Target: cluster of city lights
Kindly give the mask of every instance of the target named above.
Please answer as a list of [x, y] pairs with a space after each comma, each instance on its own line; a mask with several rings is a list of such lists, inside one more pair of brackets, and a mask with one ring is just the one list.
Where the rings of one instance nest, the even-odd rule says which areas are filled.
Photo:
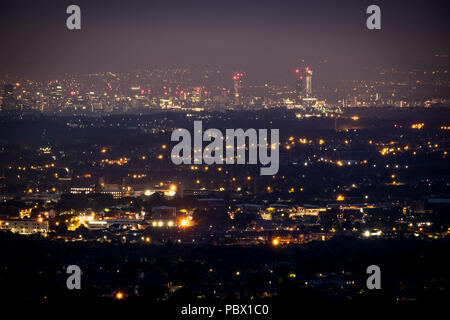
[[178, 224], [176, 224], [174, 220], [156, 220], [152, 221], [152, 226], [155, 227], [161, 227], [159, 228], [166, 227], [176, 227], [174, 226], [183, 227], [181, 228], [187, 227], [191, 225], [191, 222], [189, 218], [183, 218], [178, 221]]

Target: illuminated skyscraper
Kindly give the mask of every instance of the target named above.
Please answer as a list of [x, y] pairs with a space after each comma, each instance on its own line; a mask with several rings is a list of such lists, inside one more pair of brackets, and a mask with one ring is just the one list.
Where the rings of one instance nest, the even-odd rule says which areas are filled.
[[296, 83], [295, 88], [296, 98], [298, 102], [302, 100], [304, 98], [311, 98], [312, 96], [312, 78], [313, 72], [308, 66], [304, 67], [304, 60], [301, 60], [301, 67], [296, 69], [295, 71], [296, 77]]
[[242, 80], [243, 74], [241, 73], [237, 73], [233, 76], [234, 86], [234, 91], [235, 105], [239, 105], [242, 104]]
[[57, 81], [50, 86], [49, 98], [49, 105], [51, 110], [55, 111], [60, 109], [62, 105], [63, 101], [63, 92], [62, 87]]
[[312, 77], [313, 71], [308, 67], [305, 68], [306, 77], [306, 81], [305, 94], [308, 98], [312, 96]]
[[317, 104], [317, 98], [313, 96], [312, 83], [312, 78], [313, 72], [309, 66], [305, 65], [305, 61], [302, 59], [299, 66], [295, 71], [296, 80], [295, 81], [295, 99], [297, 103], [305, 107], [311, 107]]
[[296, 97], [295, 97], [297, 102], [300, 103], [302, 99], [303, 95], [303, 90], [304, 92], [303, 85], [303, 74], [302, 76], [299, 69], [297, 69], [295, 70], [296, 76], [295, 91]]

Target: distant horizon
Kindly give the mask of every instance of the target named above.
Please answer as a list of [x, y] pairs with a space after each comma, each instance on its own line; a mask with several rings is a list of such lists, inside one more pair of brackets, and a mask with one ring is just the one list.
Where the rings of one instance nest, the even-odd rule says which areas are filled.
[[[0, 80], [7, 78], [20, 78], [38, 81], [49, 81], [62, 80], [68, 77], [80, 77], [110, 73], [125, 74], [140, 73], [138, 72], [161, 70], [165, 71], [186, 70], [193, 73], [200, 74], [205, 71], [217, 71], [224, 72], [218, 76], [231, 83], [231, 75], [237, 71], [245, 73], [245, 79], [248, 85], [253, 85], [258, 86], [268, 83], [272, 85], [291, 86], [295, 75], [294, 70], [298, 63], [289, 68], [281, 69], [275, 73], [269, 69], [268, 70], [251, 68], [252, 67], [238, 66], [208, 65], [150, 65], [125, 69], [113, 68], [108, 69], [100, 68], [94, 70], [72, 71], [62, 71], [45, 74], [35, 74], [24, 72], [0, 72]], [[312, 66], [315, 71], [318, 65], [327, 75], [327, 79], [344, 81], [353, 80], [367, 80], [367, 73], [372, 74], [377, 70], [404, 72], [415, 70], [421, 71], [431, 70], [439, 68], [447, 70], [447, 73], [443, 76], [448, 77], [448, 70], [445, 67], [439, 66], [440, 62], [431, 62], [437, 56], [433, 55], [427, 63], [405, 66], [386, 65], [368, 66], [359, 66], [350, 70], [343, 68], [338, 71], [336, 67], [332, 67], [327, 58], [319, 61], [308, 61], [308, 65]], [[448, 54], [441, 53], [438, 59], [444, 59], [448, 61]], [[333, 78], [328, 77], [329, 72], [334, 74]], [[358, 76], [354, 76], [351, 72], [356, 73], [360, 72]], [[325, 61], [324, 65], [321, 61]]]

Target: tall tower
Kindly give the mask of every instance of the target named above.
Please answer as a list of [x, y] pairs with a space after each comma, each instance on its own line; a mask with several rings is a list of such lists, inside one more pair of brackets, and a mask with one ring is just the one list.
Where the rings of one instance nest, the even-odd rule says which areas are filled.
[[300, 103], [302, 99], [303, 95], [303, 90], [304, 92], [303, 85], [304, 85], [303, 82], [304, 77], [303, 76], [300, 72], [300, 69], [297, 68], [295, 71], [296, 75], [295, 90], [295, 97], [298, 103]]
[[305, 91], [306, 97], [311, 97], [312, 95], [312, 79], [313, 71], [308, 67], [305, 68], [306, 78], [306, 84]]
[[239, 105], [242, 104], [242, 80], [243, 74], [241, 73], [235, 73], [233, 77], [234, 87], [234, 99], [235, 105]]

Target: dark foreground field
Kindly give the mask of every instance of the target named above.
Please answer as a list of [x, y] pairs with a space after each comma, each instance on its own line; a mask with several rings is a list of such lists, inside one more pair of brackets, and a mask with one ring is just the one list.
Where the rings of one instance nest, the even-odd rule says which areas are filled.
[[[327, 242], [313, 242], [307, 245], [282, 247], [262, 246], [249, 247], [204, 245], [191, 246], [167, 245], [145, 245], [114, 243], [105, 244], [94, 242], [87, 243], [50, 241], [46, 239], [2, 233], [0, 237], [1, 258], [0, 263], [0, 301], [5, 305], [20, 304], [20, 311], [29, 311], [38, 306], [52, 309], [62, 307], [79, 313], [86, 308], [93, 311], [110, 312], [118, 309], [134, 311], [145, 309], [156, 318], [183, 319], [181, 308], [189, 304], [197, 306], [207, 305], [225, 308], [225, 304], [268, 304], [270, 311], [269, 316], [235, 316], [231, 318], [279, 319], [283, 315], [300, 314], [304, 312], [326, 314], [368, 311], [379, 312], [381, 307], [393, 307], [401, 313], [416, 308], [443, 307], [449, 296], [449, 239], [428, 241], [408, 239], [378, 240], [365, 240], [337, 237]], [[382, 278], [382, 290], [367, 290], [366, 285], [366, 267], [373, 264], [380, 266]], [[81, 277], [81, 290], [68, 290], [66, 286], [66, 267], [73, 264], [78, 265], [83, 273]], [[114, 299], [118, 292], [123, 293], [123, 300]], [[209, 316], [197, 316], [193, 319], [203, 319]], [[213, 318], [229, 318], [219, 314]]]

